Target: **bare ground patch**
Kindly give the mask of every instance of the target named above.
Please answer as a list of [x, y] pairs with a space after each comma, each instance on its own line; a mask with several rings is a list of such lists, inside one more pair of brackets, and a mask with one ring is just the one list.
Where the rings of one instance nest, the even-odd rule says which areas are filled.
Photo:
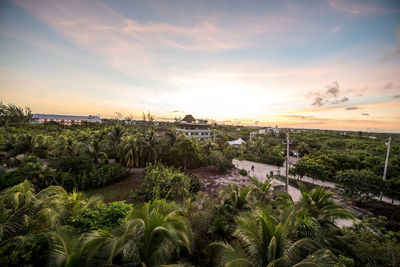
[[204, 189], [209, 195], [214, 197], [218, 195], [218, 191], [224, 186], [230, 183], [235, 183], [244, 186], [251, 184], [253, 182], [249, 176], [244, 176], [239, 173], [239, 169], [233, 168], [224, 173], [220, 173], [215, 166], [207, 166], [209, 167], [204, 167], [188, 170], [184, 173], [189, 174], [194, 174], [198, 175], [200, 179], [204, 186]]

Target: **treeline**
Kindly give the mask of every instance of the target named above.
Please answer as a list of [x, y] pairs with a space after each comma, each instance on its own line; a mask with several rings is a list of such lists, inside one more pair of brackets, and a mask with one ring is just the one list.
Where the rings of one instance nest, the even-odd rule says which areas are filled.
[[231, 162], [232, 158], [236, 156], [236, 152], [229, 147], [227, 143], [219, 140], [215, 142], [211, 139], [204, 141], [186, 138], [172, 127], [167, 131], [157, 134], [157, 127], [153, 124], [136, 126], [132, 125], [125, 125], [120, 122], [113, 122], [114, 126], [96, 125], [73, 126], [66, 128], [53, 123], [40, 125], [33, 125], [21, 122], [1, 128], [0, 136], [2, 156], [1, 160], [5, 168], [0, 167], [0, 190], [21, 182], [26, 178], [30, 181], [39, 189], [52, 185], [60, 185], [69, 190], [76, 188], [82, 190], [106, 185], [120, 180], [127, 176], [129, 168], [146, 167], [149, 163], [162, 162], [167, 165], [183, 169], [212, 165], [216, 165], [220, 171], [224, 172], [233, 166]]
[[290, 174], [300, 178], [305, 176], [324, 181], [332, 181], [338, 184], [345, 194], [351, 197], [356, 201], [365, 196], [380, 196], [381, 193], [395, 199], [400, 199], [400, 145], [396, 139], [392, 142], [386, 180], [382, 179], [387, 147], [385, 143], [387, 135], [376, 139], [371, 139], [358, 134], [351, 136], [332, 133], [316, 132], [305, 133], [298, 135], [294, 135], [293, 138], [298, 143], [297, 148], [301, 157], [295, 165], [290, 170]]

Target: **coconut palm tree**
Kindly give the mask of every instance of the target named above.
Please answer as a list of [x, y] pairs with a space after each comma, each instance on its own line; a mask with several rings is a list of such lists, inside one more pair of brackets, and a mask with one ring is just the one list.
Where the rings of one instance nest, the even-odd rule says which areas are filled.
[[53, 152], [54, 155], [58, 157], [63, 156], [74, 156], [77, 152], [77, 143], [75, 139], [68, 136], [68, 137], [62, 136], [57, 141], [52, 152]]
[[122, 161], [125, 166], [129, 168], [138, 167], [140, 162], [140, 158], [142, 154], [141, 143], [142, 143], [139, 136], [137, 135], [133, 135], [124, 139], [120, 145], [119, 144], [118, 153], [119, 157]]
[[49, 242], [48, 266], [67, 267], [81, 266], [85, 265], [86, 260], [84, 256], [83, 235], [80, 235], [70, 227], [60, 227], [55, 231], [51, 231], [46, 234], [48, 238]]
[[220, 195], [223, 199], [223, 204], [226, 205], [231, 206], [235, 211], [239, 211], [247, 209], [250, 209], [250, 201], [252, 186], [242, 187], [237, 184], [232, 183], [225, 187], [221, 190]]
[[14, 157], [21, 154], [30, 155], [34, 154], [35, 155], [42, 156], [46, 155], [48, 146], [48, 140], [42, 136], [36, 136], [29, 134], [22, 134], [17, 138], [16, 143], [14, 149], [9, 152], [9, 157]]
[[[3, 190], [0, 194], [0, 240], [4, 240], [24, 232], [29, 227], [37, 226], [43, 228], [53, 229], [66, 223], [69, 217], [78, 215], [82, 211], [99, 205], [101, 201], [98, 197], [87, 197], [82, 193], [73, 192], [69, 193], [63, 188], [59, 186], [50, 186], [36, 193], [32, 184], [27, 179], [23, 182], [8, 189]], [[39, 226], [31, 223], [36, 221], [41, 222]]]
[[108, 157], [105, 151], [105, 147], [104, 144], [97, 139], [93, 139], [89, 144], [84, 144], [83, 147], [83, 153], [89, 157], [89, 158], [93, 159], [94, 163], [98, 164], [99, 163], [103, 160], [107, 159]]
[[[0, 194], [0, 240], [4, 240], [20, 233], [29, 226], [32, 220], [39, 217], [42, 211], [48, 209], [52, 206], [54, 207], [54, 202], [65, 190], [61, 187], [55, 186], [51, 186], [35, 194], [35, 190], [32, 184], [27, 180], [10, 188], [3, 190]], [[50, 221], [54, 217], [45, 216], [46, 222]]]
[[258, 202], [267, 203], [269, 200], [269, 195], [271, 191], [272, 185], [268, 180], [266, 180], [263, 182], [259, 181], [257, 178], [253, 177], [253, 186], [251, 192], [252, 197], [252, 201], [250, 202]]
[[257, 267], [274, 266], [321, 266], [317, 264], [334, 264], [336, 260], [335, 256], [328, 250], [320, 250], [318, 244], [309, 239], [302, 239], [292, 242], [288, 237], [294, 216], [295, 210], [290, 211], [285, 218], [278, 222], [265, 210], [259, 208], [254, 213], [244, 214], [237, 219], [238, 225], [233, 235], [237, 238], [233, 244], [219, 243], [214, 243], [209, 247], [213, 249], [217, 249], [220, 266], [253, 266]]
[[180, 249], [184, 247], [188, 250], [190, 245], [189, 238], [190, 230], [183, 211], [175, 203], [168, 203], [164, 200], [145, 204], [135, 212], [132, 218], [128, 220], [112, 233], [98, 232], [94, 232], [86, 241], [93, 247], [98, 247], [97, 257], [106, 257], [107, 264], [112, 264], [119, 259], [123, 264], [130, 265], [155, 266], [167, 264], [174, 254], [179, 254]]
[[108, 139], [110, 143], [111, 147], [111, 149], [115, 151], [120, 143], [122, 142], [123, 138], [126, 134], [126, 132], [124, 128], [122, 126], [118, 125], [111, 128], [108, 134]]
[[299, 181], [298, 184], [302, 196], [300, 200], [296, 205], [299, 211], [308, 215], [315, 218], [318, 222], [322, 226], [329, 224], [334, 224], [335, 219], [350, 219], [354, 220], [353, 214], [344, 206], [338, 203], [332, 199], [333, 193], [322, 187], [317, 187], [308, 192], [304, 185]]
[[159, 142], [157, 137], [154, 131], [152, 130], [148, 130], [144, 136], [143, 141], [143, 147], [144, 153], [147, 157], [147, 163], [155, 162], [157, 159], [159, 153], [158, 152], [158, 147]]

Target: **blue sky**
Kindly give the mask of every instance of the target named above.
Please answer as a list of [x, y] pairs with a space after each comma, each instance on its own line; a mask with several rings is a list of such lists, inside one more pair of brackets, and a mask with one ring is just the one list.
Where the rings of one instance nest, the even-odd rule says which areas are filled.
[[298, 1], [41, 1], [18, 0], [0, 2], [0, 97], [2, 101], [31, 107], [35, 113], [98, 114], [104, 117], [116, 117], [116, 112], [139, 117], [139, 113], [150, 111], [160, 119], [166, 119], [191, 113], [196, 117], [234, 123], [288, 126], [295, 127], [384, 131], [400, 131], [400, 1], [346, 1], [340, 0]]

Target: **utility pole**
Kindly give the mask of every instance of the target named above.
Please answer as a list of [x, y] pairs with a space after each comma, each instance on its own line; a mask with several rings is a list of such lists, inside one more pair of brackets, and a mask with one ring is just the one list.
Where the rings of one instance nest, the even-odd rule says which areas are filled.
[[[386, 178], [387, 170], [389, 157], [390, 149], [391, 137], [389, 137], [387, 145], [388, 146], [387, 149], [386, 158], [384, 168], [383, 179], [385, 182]], [[383, 192], [382, 194], [381, 192], [380, 201], [382, 201]]]
[[286, 161], [286, 178], [285, 191], [288, 192], [289, 188], [289, 178], [288, 173], [289, 157], [289, 134], [290, 130], [288, 129], [287, 135], [286, 138], [287, 136], [286, 144], [287, 142]]

